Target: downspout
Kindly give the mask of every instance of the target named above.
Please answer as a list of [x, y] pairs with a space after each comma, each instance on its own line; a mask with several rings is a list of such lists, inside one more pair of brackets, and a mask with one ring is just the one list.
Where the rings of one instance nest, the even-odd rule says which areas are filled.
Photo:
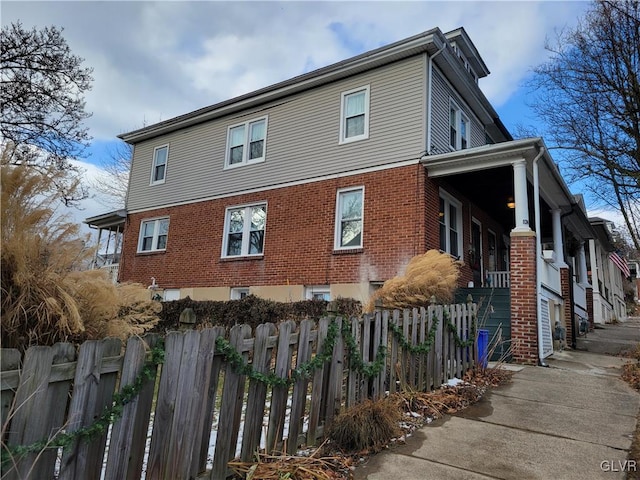
[[532, 164], [533, 171], [534, 191], [534, 210], [536, 238], [536, 288], [537, 316], [538, 347], [539, 363], [540, 366], [547, 366], [544, 361], [543, 354], [543, 338], [541, 316], [541, 295], [542, 291], [541, 284], [542, 258], [541, 231], [541, 221], [540, 212], [539, 191], [540, 187], [539, 182], [539, 171], [538, 162], [545, 152], [545, 148], [541, 147]]
[[429, 57], [428, 66], [427, 100], [428, 101], [427, 116], [427, 139], [426, 143], [427, 143], [425, 150], [427, 155], [431, 155], [431, 129], [432, 107], [432, 71], [433, 59], [439, 54], [446, 48], [446, 43], [435, 53]]

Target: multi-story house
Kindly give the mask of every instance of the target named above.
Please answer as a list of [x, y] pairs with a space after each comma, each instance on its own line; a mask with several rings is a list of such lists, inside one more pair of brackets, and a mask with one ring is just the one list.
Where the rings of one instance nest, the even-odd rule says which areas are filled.
[[[489, 71], [463, 28], [446, 33], [435, 29], [256, 91], [120, 136], [134, 147], [126, 209], [126, 225], [119, 271], [119, 280], [141, 282], [163, 292], [165, 298], [228, 299], [253, 294], [282, 301], [316, 298], [352, 297], [365, 301], [382, 282], [401, 273], [411, 257], [437, 248], [461, 261], [461, 287], [502, 289], [506, 294], [515, 360], [534, 364], [552, 352], [551, 330], [555, 321], [565, 321], [571, 333], [575, 311], [588, 316], [586, 267], [584, 241], [594, 235], [584, 211], [572, 196], [540, 137], [514, 141], [478, 85]], [[97, 227], [109, 223], [107, 216], [87, 221]], [[576, 269], [570, 274], [565, 258], [575, 258]]]
[[615, 248], [613, 244], [611, 227], [612, 223], [599, 217], [592, 217], [590, 221], [596, 233], [596, 237], [589, 240], [589, 268], [590, 282], [593, 287], [593, 314], [592, 318], [594, 323], [608, 323], [614, 320], [625, 321], [627, 317], [624, 289], [624, 283], [627, 277], [631, 277], [631, 273], [628, 265], [620, 256], [616, 256]]

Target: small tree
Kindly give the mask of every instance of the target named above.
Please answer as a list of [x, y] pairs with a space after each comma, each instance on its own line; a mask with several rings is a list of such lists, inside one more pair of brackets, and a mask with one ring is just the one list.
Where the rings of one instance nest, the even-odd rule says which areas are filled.
[[133, 147], [125, 142], [119, 142], [111, 146], [107, 152], [105, 157], [101, 160], [101, 165], [103, 172], [91, 185], [92, 189], [102, 194], [102, 203], [109, 207], [118, 208], [122, 208], [125, 204], [126, 197], [128, 186]]
[[532, 106], [537, 115], [546, 125], [555, 144], [565, 152], [564, 156], [574, 181], [581, 181], [601, 203], [620, 210], [634, 247], [640, 250], [640, 133], [640, 3], [635, 0], [616, 1], [596, 0], [575, 29], [562, 31], [546, 47], [551, 54], [549, 61], [535, 68], [535, 74], [530, 84], [535, 93]]
[[4, 142], [11, 142], [11, 147], [6, 150], [10, 156], [7, 161], [13, 165], [23, 164], [46, 174], [52, 167], [65, 174], [56, 176], [51, 186], [61, 193], [60, 198], [68, 204], [87, 196], [86, 190], [80, 186], [79, 179], [82, 172], [68, 161], [82, 155], [90, 139], [87, 129], [81, 123], [91, 115], [85, 111], [84, 93], [91, 88], [92, 69], [82, 67], [83, 58], [73, 55], [62, 34], [56, 26], [27, 30], [19, 22], [3, 27], [0, 36], [0, 132]]

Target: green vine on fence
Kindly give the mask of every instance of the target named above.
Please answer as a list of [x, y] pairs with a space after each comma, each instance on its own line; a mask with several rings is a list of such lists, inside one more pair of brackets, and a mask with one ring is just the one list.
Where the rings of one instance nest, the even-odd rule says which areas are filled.
[[357, 346], [355, 340], [351, 334], [351, 323], [344, 321], [342, 327], [342, 333], [347, 349], [350, 368], [365, 376], [370, 379], [380, 374], [385, 367], [386, 353], [386, 345], [379, 345], [376, 354], [375, 360], [371, 363], [365, 363], [361, 356]]
[[120, 392], [114, 393], [111, 404], [106, 406], [103, 411], [92, 424], [85, 426], [73, 431], [67, 432], [60, 431], [52, 437], [35, 442], [31, 444], [14, 446], [8, 445], [3, 445], [1, 456], [1, 463], [3, 471], [24, 456], [31, 453], [37, 453], [49, 449], [67, 448], [77, 441], [87, 441], [107, 431], [109, 425], [121, 418], [125, 406], [136, 398], [147, 382], [153, 379], [156, 373], [158, 365], [164, 363], [164, 345], [161, 339], [150, 351], [150, 356], [139, 373], [131, 384], [123, 386]]
[[414, 345], [407, 340], [399, 326], [394, 323], [389, 323], [389, 327], [395, 338], [403, 349], [407, 350], [412, 354], [427, 354], [430, 352], [435, 340], [439, 320], [435, 313], [434, 313], [432, 318], [433, 322], [429, 330], [426, 340], [420, 344]]
[[449, 314], [445, 309], [444, 314], [445, 324], [453, 335], [456, 346], [462, 348], [466, 348], [474, 345], [476, 338], [476, 326], [477, 320], [475, 314], [471, 320], [471, 325], [470, 334], [468, 338], [464, 341], [458, 334], [456, 326], [452, 322]]

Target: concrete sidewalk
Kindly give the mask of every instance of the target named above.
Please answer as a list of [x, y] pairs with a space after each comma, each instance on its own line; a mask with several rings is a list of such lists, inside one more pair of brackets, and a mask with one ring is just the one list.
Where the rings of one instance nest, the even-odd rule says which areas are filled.
[[623, 479], [627, 473], [623, 472], [636, 423], [636, 417], [640, 404], [640, 396], [619, 378], [621, 366], [629, 360], [594, 352], [606, 351], [615, 352], [631, 347], [640, 342], [640, 319], [635, 319], [624, 324], [603, 326], [578, 341], [578, 350], [558, 352], [548, 359], [548, 367], [521, 367], [514, 375], [512, 383], [492, 390], [480, 402], [457, 414], [445, 417], [414, 432], [405, 445], [394, 447], [372, 457], [355, 471], [355, 480], [482, 479]]

